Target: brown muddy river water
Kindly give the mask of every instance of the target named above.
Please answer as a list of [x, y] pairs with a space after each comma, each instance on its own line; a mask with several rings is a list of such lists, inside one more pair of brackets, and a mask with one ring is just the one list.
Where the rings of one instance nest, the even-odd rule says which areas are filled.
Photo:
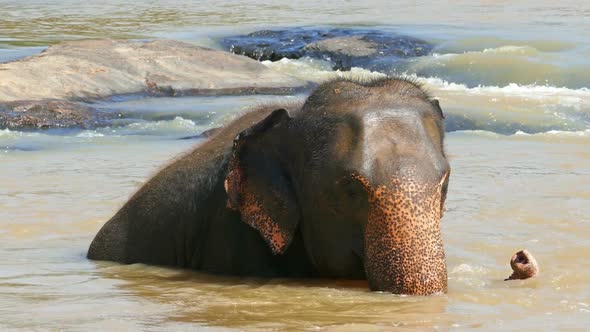
[[[364, 282], [329, 280], [280, 280], [228, 278], [138, 264], [126, 266], [86, 260], [85, 253], [94, 235], [139, 186], [175, 156], [201, 143], [197, 140], [177, 140], [227, 122], [235, 114], [259, 103], [298, 99], [305, 96], [188, 97], [178, 98], [130, 98], [101, 102], [102, 108], [142, 114], [141, 120], [121, 126], [86, 130], [23, 131], [0, 129], [0, 330], [91, 330], [210, 330], [374, 331], [393, 330], [587, 330], [590, 323], [590, 29], [590, 6], [582, 2], [514, 2], [503, 1], [436, 3], [416, 2], [410, 6], [395, 2], [305, 2], [291, 5], [276, 1], [254, 2], [248, 5], [237, 2], [142, 1], [124, 5], [115, 0], [92, 5], [71, 1], [0, 1], [0, 62], [39, 52], [45, 46], [62, 40], [95, 37], [180, 39], [212, 47], [219, 36], [252, 31], [260, 27], [330, 24], [377, 27], [417, 36], [437, 45], [432, 55], [401, 63], [398, 72], [417, 78], [439, 99], [447, 117], [447, 153], [453, 168], [445, 214], [442, 223], [449, 275], [449, 294], [418, 297], [369, 292]], [[265, 63], [270, 68], [318, 82], [341, 74], [364, 78], [384, 75], [356, 68], [346, 73], [334, 73], [324, 61], [304, 59]], [[540, 263], [540, 276], [532, 280], [503, 282], [510, 274], [509, 259], [515, 251], [528, 248]]]

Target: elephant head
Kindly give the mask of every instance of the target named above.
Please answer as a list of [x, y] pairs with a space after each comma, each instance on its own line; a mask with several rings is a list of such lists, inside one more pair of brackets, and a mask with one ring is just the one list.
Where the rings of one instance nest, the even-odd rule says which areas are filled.
[[276, 110], [264, 120], [236, 136], [225, 184], [229, 207], [240, 212], [243, 221], [257, 229], [276, 255], [285, 254], [298, 231], [311, 262], [320, 275], [327, 277], [366, 278], [372, 290], [421, 295], [447, 291], [447, 275], [440, 223], [451, 170], [443, 149], [443, 115], [437, 100], [430, 98], [416, 82], [389, 78], [366, 83], [336, 81], [323, 84], [310, 95], [302, 107], [291, 114], [283, 109]]

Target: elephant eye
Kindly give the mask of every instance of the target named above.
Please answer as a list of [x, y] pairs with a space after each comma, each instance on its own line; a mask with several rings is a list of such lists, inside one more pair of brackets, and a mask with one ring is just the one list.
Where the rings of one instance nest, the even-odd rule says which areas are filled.
[[343, 189], [346, 194], [349, 198], [356, 199], [360, 197], [365, 193], [364, 189], [358, 182], [351, 179], [347, 179], [342, 185], [343, 185]]
[[449, 180], [449, 178], [448, 175], [445, 181], [442, 186], [442, 190], [441, 193], [443, 198], [446, 198], [448, 190]]

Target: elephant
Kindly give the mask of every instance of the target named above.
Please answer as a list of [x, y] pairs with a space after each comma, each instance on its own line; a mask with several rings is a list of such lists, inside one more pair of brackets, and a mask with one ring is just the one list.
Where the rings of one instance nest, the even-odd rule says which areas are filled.
[[419, 83], [406, 78], [388, 77], [369, 81], [338, 79], [318, 85], [302, 103], [277, 106], [267, 105], [250, 111], [218, 130], [202, 144], [164, 168], [143, 186], [98, 232], [88, 251], [88, 259], [114, 261], [127, 264], [140, 263], [188, 268], [214, 274], [267, 277], [366, 279], [371, 290], [403, 294], [424, 295], [447, 292], [447, 273], [440, 221], [443, 213], [451, 169], [444, 150], [444, 116], [438, 100], [431, 97]]

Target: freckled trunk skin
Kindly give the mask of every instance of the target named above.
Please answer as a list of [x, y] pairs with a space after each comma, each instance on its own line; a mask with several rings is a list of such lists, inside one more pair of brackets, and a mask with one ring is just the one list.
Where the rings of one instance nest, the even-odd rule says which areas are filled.
[[404, 178], [392, 179], [389, 184], [370, 188], [369, 194], [369, 217], [365, 229], [364, 241], [365, 245], [365, 268], [370, 288], [379, 291], [386, 291], [398, 294], [425, 295], [447, 291], [447, 272], [440, 225], [441, 209], [441, 185], [416, 183], [411, 175]]

